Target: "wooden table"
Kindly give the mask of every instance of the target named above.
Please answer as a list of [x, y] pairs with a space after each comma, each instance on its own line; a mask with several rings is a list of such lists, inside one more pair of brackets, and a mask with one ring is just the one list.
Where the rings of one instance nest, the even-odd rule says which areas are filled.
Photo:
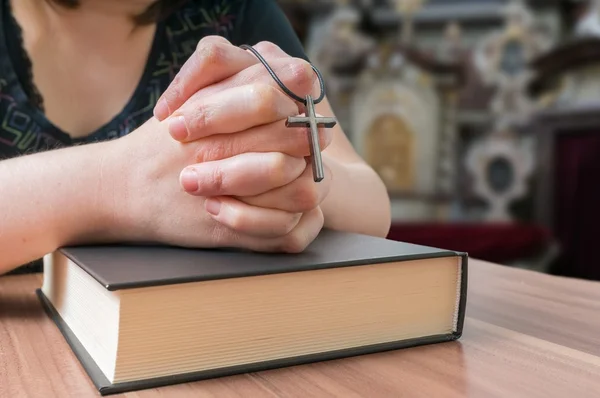
[[[333, 361], [128, 393], [121, 396], [134, 397], [342, 397], [516, 397], [600, 397], [600, 283], [571, 280], [470, 260], [469, 297], [464, 335], [461, 341]], [[0, 277], [0, 397], [93, 397], [99, 395], [54, 325], [45, 315], [33, 291], [41, 282], [39, 275]]]

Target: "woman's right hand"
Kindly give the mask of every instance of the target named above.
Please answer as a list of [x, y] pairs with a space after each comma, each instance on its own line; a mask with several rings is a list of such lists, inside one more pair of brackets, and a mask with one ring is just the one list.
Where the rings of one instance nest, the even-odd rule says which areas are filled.
[[[175, 114], [161, 122], [153, 118], [132, 134], [110, 143], [113, 148], [110, 157], [125, 165], [114, 192], [122, 192], [122, 197], [117, 198], [114, 213], [123, 233], [120, 239], [164, 242], [177, 245], [199, 247], [235, 247], [259, 251], [300, 252], [315, 238], [323, 226], [323, 215], [315, 200], [315, 189], [327, 190], [327, 183], [313, 184], [309, 177], [310, 166], [306, 161], [309, 151], [306, 128], [282, 128], [287, 117], [299, 114], [298, 105], [280, 90], [265, 68], [250, 53], [217, 39], [219, 58], [226, 64], [219, 66], [214, 58], [199, 58], [197, 62], [206, 62], [205, 70], [216, 74], [215, 78], [205, 75], [207, 86], [200, 88]], [[316, 77], [309, 63], [299, 59], [271, 59], [271, 66], [287, 87], [299, 95], [314, 94]], [[287, 198], [289, 205], [287, 211], [250, 205], [235, 197], [255, 197], [288, 185], [303, 178], [310, 183]], [[170, 135], [177, 132], [173, 127], [179, 116], [184, 116], [190, 139], [176, 140]], [[211, 215], [219, 202], [229, 222], [218, 222]], [[194, 164], [195, 178], [187, 182], [181, 171]], [[331, 141], [331, 134], [325, 130], [321, 132], [321, 148], [325, 149]], [[191, 188], [182, 189], [182, 184], [198, 184], [200, 195], [190, 195]], [[233, 74], [228, 77], [223, 75], [224, 69]], [[213, 197], [221, 198], [216, 204]], [[209, 40], [205, 45], [214, 46]], [[207, 53], [216, 53], [214, 48]], [[232, 65], [239, 65], [239, 71]]]

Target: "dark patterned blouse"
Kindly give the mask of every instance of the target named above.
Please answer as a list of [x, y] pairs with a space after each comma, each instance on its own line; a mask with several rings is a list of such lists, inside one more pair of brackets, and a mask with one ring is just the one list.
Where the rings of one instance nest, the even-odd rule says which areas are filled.
[[[111, 121], [85, 137], [74, 139], [47, 120], [44, 114], [43, 100], [35, 88], [31, 74], [31, 64], [22, 45], [21, 30], [11, 13], [9, 0], [1, 0], [0, 55], [0, 160], [49, 149], [112, 139], [128, 134], [152, 117], [155, 104], [160, 95], [168, 86], [183, 64], [194, 51], [199, 40], [207, 35], [221, 35], [235, 44], [254, 44], [264, 40], [274, 42], [290, 55], [306, 58], [300, 43], [284, 14], [274, 0], [189, 0], [176, 11], [158, 24], [152, 47], [142, 78], [129, 102]], [[21, 268], [15, 272], [40, 271], [40, 260]]]

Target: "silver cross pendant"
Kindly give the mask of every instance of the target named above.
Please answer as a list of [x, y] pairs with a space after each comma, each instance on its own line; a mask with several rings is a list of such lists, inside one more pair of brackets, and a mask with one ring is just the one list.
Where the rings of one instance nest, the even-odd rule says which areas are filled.
[[331, 128], [335, 126], [338, 121], [332, 117], [316, 117], [313, 97], [307, 94], [305, 108], [306, 109], [305, 116], [288, 117], [286, 123], [286, 127], [294, 128], [297, 127], [309, 127], [308, 136], [310, 154], [312, 161], [312, 166], [313, 178], [315, 182], [321, 182], [324, 178], [324, 171], [319, 140], [318, 127]]

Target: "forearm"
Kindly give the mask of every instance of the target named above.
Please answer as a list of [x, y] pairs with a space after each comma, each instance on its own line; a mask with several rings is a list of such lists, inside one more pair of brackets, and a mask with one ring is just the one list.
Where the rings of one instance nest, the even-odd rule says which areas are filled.
[[93, 237], [103, 236], [110, 214], [106, 201], [111, 199], [101, 197], [102, 185], [107, 182], [103, 174], [104, 148], [105, 144], [89, 145], [51, 151], [0, 161], [0, 274], [39, 258], [63, 245], [85, 241]]
[[333, 176], [330, 191], [327, 197], [321, 205], [325, 220], [325, 227], [332, 229], [383, 237], [387, 236], [391, 221], [391, 213], [389, 196], [385, 186], [374, 170], [363, 163], [355, 162], [341, 162], [324, 153], [323, 160], [331, 170]]

